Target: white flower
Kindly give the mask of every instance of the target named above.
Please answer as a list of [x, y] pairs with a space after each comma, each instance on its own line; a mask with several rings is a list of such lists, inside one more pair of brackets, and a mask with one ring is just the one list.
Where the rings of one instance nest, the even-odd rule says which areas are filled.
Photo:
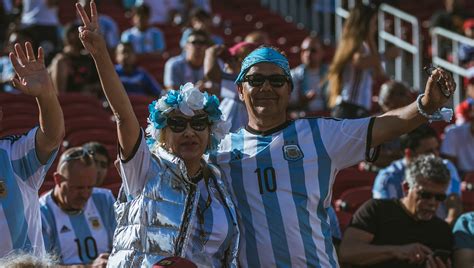
[[156, 140], [160, 139], [159, 138], [159, 129], [156, 129], [151, 121], [148, 118], [148, 123], [147, 127], [145, 131], [148, 135], [149, 136]]
[[231, 129], [231, 124], [230, 122], [222, 121], [217, 121], [212, 125], [211, 132], [219, 142], [221, 140], [229, 133], [230, 127]]
[[169, 106], [168, 105], [165, 100], [165, 97], [160, 98], [158, 101], [157, 101], [155, 105], [155, 109], [159, 111], [163, 111], [162, 112], [168, 109], [169, 108], [171, 107]]
[[186, 102], [190, 109], [194, 110], [194, 111], [203, 109], [205, 100], [204, 95], [199, 89], [194, 87], [195, 86], [191, 83], [186, 83], [181, 89], [183, 97], [183, 102]]
[[193, 111], [189, 106], [187, 102], [183, 101], [179, 103], [179, 109], [184, 115], [189, 116], [189, 117], [194, 116], [194, 112]]

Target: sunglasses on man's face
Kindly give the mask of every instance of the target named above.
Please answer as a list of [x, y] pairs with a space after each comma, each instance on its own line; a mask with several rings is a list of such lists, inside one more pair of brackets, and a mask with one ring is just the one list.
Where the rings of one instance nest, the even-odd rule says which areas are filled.
[[272, 87], [282, 87], [285, 83], [289, 81], [287, 76], [285, 75], [278, 74], [266, 76], [264, 75], [257, 74], [255, 75], [249, 75], [245, 76], [243, 80], [244, 82], [248, 82], [250, 86], [254, 87], [258, 87], [262, 86], [265, 82], [266, 81], [268, 81]]
[[194, 40], [187, 42], [195, 46], [203, 46], [208, 45], [208, 42], [204, 40]]
[[312, 53], [316, 53], [318, 50], [315, 48], [306, 48], [302, 49], [302, 51], [306, 51]]
[[445, 201], [447, 197], [446, 194], [442, 193], [434, 193], [422, 190], [418, 190], [417, 193], [420, 197], [422, 199], [430, 199], [435, 198], [435, 200], [441, 202]]
[[179, 116], [169, 117], [167, 120], [167, 125], [173, 132], [178, 133], [183, 132], [186, 128], [188, 124], [188, 122], [191, 127], [191, 128], [197, 131], [202, 131], [206, 129], [210, 124], [207, 115], [197, 115], [188, 119], [184, 117]]

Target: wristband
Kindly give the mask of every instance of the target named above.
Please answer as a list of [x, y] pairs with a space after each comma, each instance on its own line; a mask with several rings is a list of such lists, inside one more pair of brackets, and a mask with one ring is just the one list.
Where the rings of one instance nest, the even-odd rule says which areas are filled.
[[431, 115], [424, 111], [422, 103], [422, 97], [426, 94], [420, 94], [417, 98], [416, 102], [418, 111], [420, 114], [428, 119], [430, 123], [434, 121], [441, 121], [450, 122], [452, 118], [453, 114], [453, 110], [449, 108], [444, 108], [439, 109], [432, 114]]

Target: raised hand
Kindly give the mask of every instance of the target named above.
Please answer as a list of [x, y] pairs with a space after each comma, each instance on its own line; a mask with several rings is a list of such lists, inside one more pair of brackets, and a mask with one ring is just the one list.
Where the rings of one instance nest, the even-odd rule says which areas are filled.
[[15, 51], [9, 54], [10, 60], [18, 77], [13, 78], [12, 81], [13, 86], [26, 94], [36, 97], [44, 93], [52, 92], [55, 90], [44, 63], [44, 53], [41, 47], [38, 50], [38, 55], [36, 58], [31, 44], [32, 43], [26, 42], [25, 46], [26, 54], [21, 45], [17, 43], [14, 47]]
[[84, 47], [93, 55], [107, 51], [105, 40], [100, 33], [99, 29], [97, 8], [95, 2], [92, 0], [90, 3], [91, 17], [89, 18], [81, 4], [76, 3], [76, 9], [80, 16], [84, 26], [79, 26], [79, 37]]
[[447, 102], [448, 98], [443, 94], [440, 84], [448, 90], [451, 96], [455, 92], [456, 88], [456, 84], [453, 79], [451, 75], [446, 71], [440, 68], [433, 71], [427, 82], [425, 89], [425, 95], [422, 100], [423, 107], [425, 107], [427, 112], [433, 112], [440, 108]]

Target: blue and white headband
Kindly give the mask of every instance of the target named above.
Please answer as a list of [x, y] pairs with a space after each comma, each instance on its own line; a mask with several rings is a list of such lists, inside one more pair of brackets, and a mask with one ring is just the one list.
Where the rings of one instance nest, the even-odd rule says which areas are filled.
[[245, 76], [251, 67], [259, 63], [265, 62], [274, 64], [281, 68], [289, 79], [290, 80], [291, 88], [293, 88], [293, 84], [292, 82], [290, 69], [288, 59], [283, 55], [281, 53], [270, 47], [260, 47], [251, 52], [247, 57], [243, 60], [240, 73], [235, 81], [235, 84], [239, 84], [242, 83]]
[[215, 150], [220, 142], [230, 130], [230, 123], [224, 122], [221, 110], [219, 108], [219, 99], [214, 95], [210, 95], [206, 92], [202, 92], [191, 83], [186, 83], [185, 85], [181, 86], [179, 90], [169, 90], [166, 95], [157, 100], [153, 101], [149, 106], [149, 111], [148, 124], [146, 131], [149, 137], [147, 140], [147, 144], [151, 147], [157, 144], [160, 136], [160, 132], [167, 124], [167, 120], [171, 111], [178, 110], [185, 115], [191, 117], [195, 115], [195, 111], [202, 110], [206, 113], [211, 124], [211, 132], [210, 130], [211, 139], [209, 149], [210, 151]]

